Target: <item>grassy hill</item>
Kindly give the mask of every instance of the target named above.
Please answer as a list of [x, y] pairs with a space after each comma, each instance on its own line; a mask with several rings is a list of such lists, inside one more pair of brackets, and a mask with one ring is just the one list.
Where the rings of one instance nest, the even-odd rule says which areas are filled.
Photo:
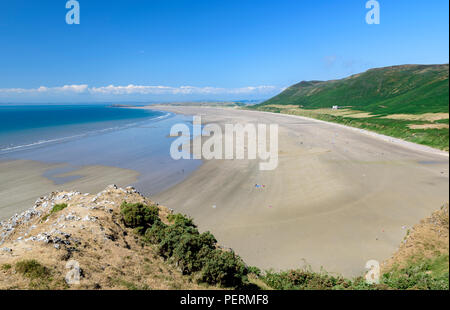
[[290, 105], [297, 105], [307, 109], [316, 108], [329, 108], [333, 105], [341, 106], [377, 114], [383, 114], [406, 113], [410, 114], [435, 112], [449, 112], [449, 64], [444, 65], [409, 65], [372, 69], [360, 74], [354, 75], [342, 80], [301, 82], [290, 87], [280, 94], [259, 105], [262, 106], [275, 104]]
[[[355, 127], [362, 128], [442, 149], [448, 150], [449, 98], [449, 64], [441, 65], [405, 65], [373, 69], [340, 80], [322, 81], [304, 81], [288, 88], [278, 95], [262, 103], [251, 107], [253, 109], [282, 113], [296, 114], [344, 124]], [[339, 110], [333, 110], [331, 106], [339, 106]]]

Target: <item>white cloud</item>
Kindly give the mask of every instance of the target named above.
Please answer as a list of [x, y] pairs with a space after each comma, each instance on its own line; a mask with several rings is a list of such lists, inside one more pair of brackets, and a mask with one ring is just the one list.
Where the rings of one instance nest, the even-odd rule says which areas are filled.
[[27, 89], [23, 88], [0, 88], [0, 93], [24, 94], [43, 93], [59, 93], [63, 92], [82, 93], [88, 90], [88, 85], [83, 84], [81, 85], [66, 85], [59, 87], [49, 87], [41, 86], [38, 88], [31, 88]]
[[84, 84], [80, 85], [67, 85], [60, 87], [53, 88], [57, 91], [66, 91], [79, 93], [86, 92], [84, 91], [88, 90], [88, 85]]
[[111, 94], [115, 95], [128, 94], [170, 94], [174, 95], [183, 94], [240, 94], [265, 93], [272, 92], [279, 90], [279, 88], [272, 86], [259, 86], [255, 87], [233, 88], [202, 87], [186, 86], [175, 87], [163, 86], [146, 86], [129, 84], [128, 86], [116, 86], [112, 85], [101, 87], [94, 87], [89, 89], [90, 92], [95, 94]]
[[238, 88], [199, 87], [189, 86], [172, 87], [168, 86], [155, 86], [135, 85], [131, 84], [126, 86], [119, 86], [111, 85], [99, 87], [90, 87], [84, 83], [80, 85], [66, 85], [59, 87], [50, 87], [42, 86], [38, 88], [31, 88], [27, 89], [23, 88], [0, 88], [0, 93], [13, 94], [49, 94], [72, 93], [89, 93], [93, 95], [179, 95], [202, 95], [206, 94], [217, 95], [227, 94], [234, 95], [259, 94], [266, 94], [278, 92], [283, 90], [283, 88], [272, 86], [253, 86]]

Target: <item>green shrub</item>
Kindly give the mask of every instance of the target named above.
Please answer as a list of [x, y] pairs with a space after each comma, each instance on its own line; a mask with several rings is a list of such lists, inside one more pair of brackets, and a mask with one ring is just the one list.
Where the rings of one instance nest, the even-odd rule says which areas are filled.
[[146, 230], [152, 226], [155, 222], [160, 221], [159, 216], [159, 209], [155, 206], [147, 206], [140, 203], [129, 203], [123, 202], [121, 206], [121, 212], [124, 222], [127, 227], [134, 228], [138, 234], [144, 234]]
[[201, 281], [214, 285], [218, 284], [227, 287], [238, 287], [243, 285], [247, 280], [247, 269], [241, 258], [232, 252], [227, 252], [215, 249], [217, 250], [212, 251], [205, 263], [205, 264], [201, 272]]
[[207, 232], [200, 234], [197, 231], [193, 233], [184, 233], [181, 237], [173, 250], [173, 258], [179, 265], [183, 273], [189, 274], [201, 270], [205, 262], [205, 260], [215, 248], [217, 241], [211, 233]]
[[197, 226], [193, 223], [193, 219], [191, 218], [189, 218], [183, 215], [178, 213], [179, 214], [171, 214], [168, 216], [168, 220], [174, 224], [183, 226], [188, 227], [197, 228]]
[[275, 289], [282, 290], [319, 290], [340, 289], [344, 289], [348, 288], [352, 285], [351, 281], [345, 279], [339, 276], [333, 276], [323, 273], [318, 273], [307, 270], [302, 270], [300, 269], [277, 273], [269, 271], [262, 279], [266, 284]]
[[161, 239], [158, 245], [158, 251], [161, 256], [168, 258], [172, 256], [176, 247], [181, 240], [182, 236], [185, 234], [190, 235], [198, 233], [197, 228], [188, 227], [178, 224], [174, 224], [172, 225], [168, 225], [161, 234]]
[[127, 227], [134, 228], [137, 233], [143, 236], [144, 241], [157, 245], [157, 250], [159, 255], [177, 264], [184, 274], [192, 274], [196, 272], [201, 272], [201, 279], [206, 282], [212, 284], [219, 284], [223, 286], [241, 286], [245, 280], [246, 268], [241, 259], [237, 256], [231, 253], [221, 251], [216, 249], [216, 245], [217, 241], [211, 233], [207, 232], [200, 234], [192, 219], [181, 214], [169, 215], [168, 219], [171, 224], [167, 225], [160, 220], [158, 214], [158, 209], [155, 207], [150, 207], [140, 204], [135, 204], [123, 203], [121, 207], [121, 212], [124, 222]]
[[144, 241], [155, 244], [159, 244], [164, 238], [167, 225], [161, 221], [156, 221], [152, 226], [145, 231], [144, 237]]
[[247, 267], [248, 271], [249, 274], [253, 274], [259, 277], [259, 275], [260, 277], [262, 273], [261, 270], [257, 267], [253, 266], [249, 266]]
[[31, 260], [25, 260], [17, 262], [15, 266], [16, 271], [31, 279], [42, 279], [46, 278], [50, 275], [50, 271], [44, 266], [42, 265], [37, 261], [33, 259]]

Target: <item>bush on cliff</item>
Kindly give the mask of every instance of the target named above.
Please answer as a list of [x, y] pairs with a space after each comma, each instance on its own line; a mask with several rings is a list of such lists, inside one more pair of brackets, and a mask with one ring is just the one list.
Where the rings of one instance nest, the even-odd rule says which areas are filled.
[[237, 287], [242, 286], [245, 281], [248, 270], [241, 258], [232, 252], [227, 252], [217, 249], [210, 252], [204, 264], [204, 266], [201, 272], [201, 281], [211, 284], [218, 284], [222, 286], [233, 287]]
[[211, 233], [207, 232], [200, 234], [192, 219], [179, 214], [171, 215], [167, 218], [170, 224], [163, 223], [159, 217], [157, 206], [147, 206], [140, 204], [130, 204], [124, 202], [121, 207], [121, 212], [124, 222], [127, 227], [134, 228], [136, 232], [142, 236], [144, 241], [157, 245], [158, 253], [163, 257], [177, 264], [181, 271], [185, 274], [192, 274], [198, 272], [201, 274], [200, 280], [213, 285], [218, 284], [224, 286], [231, 287], [242, 286], [246, 279], [247, 270], [241, 259], [233, 253], [223, 251], [216, 249], [216, 245], [217, 241]]
[[203, 268], [205, 261], [210, 254], [215, 248], [216, 240], [212, 234], [208, 232], [201, 234], [200, 235], [197, 230], [196, 232], [189, 234], [183, 234], [173, 250], [173, 259], [177, 262], [184, 273], [191, 273], [199, 271]]
[[141, 234], [143, 233], [156, 222], [160, 220], [158, 214], [158, 208], [155, 206], [147, 206], [140, 203], [129, 203], [123, 202], [120, 208], [124, 223], [127, 227], [134, 228], [137, 232]]
[[168, 225], [159, 220], [154, 223], [151, 227], [146, 230], [143, 236], [144, 241], [150, 243], [155, 244], [159, 244], [165, 237], [165, 233], [168, 226]]
[[191, 227], [196, 229], [198, 227], [193, 223], [193, 219], [191, 218], [189, 218], [178, 213], [179, 214], [170, 214], [167, 219], [172, 223], [176, 225], [179, 225], [185, 227]]
[[351, 285], [350, 281], [338, 276], [337, 277], [322, 273], [317, 273], [307, 270], [298, 269], [300, 270], [294, 270], [276, 273], [269, 271], [262, 279], [266, 284], [275, 289], [282, 290], [322, 290], [340, 288], [344, 289], [349, 287]]

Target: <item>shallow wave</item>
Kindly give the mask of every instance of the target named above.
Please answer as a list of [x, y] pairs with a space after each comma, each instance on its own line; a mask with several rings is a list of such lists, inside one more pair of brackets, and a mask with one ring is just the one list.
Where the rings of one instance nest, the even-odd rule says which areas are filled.
[[150, 121], [157, 121], [162, 120], [174, 115], [173, 113], [167, 112], [166, 114], [159, 116], [143, 120], [144, 121], [135, 122], [127, 124], [120, 126], [116, 126], [95, 130], [88, 131], [83, 133], [59, 138], [44, 140], [39, 140], [35, 142], [30, 143], [21, 145], [11, 146], [0, 148], [0, 154], [4, 154], [28, 149], [44, 145], [53, 143], [64, 142], [79, 138], [96, 135], [109, 132], [117, 131], [139, 126], [144, 124]]

